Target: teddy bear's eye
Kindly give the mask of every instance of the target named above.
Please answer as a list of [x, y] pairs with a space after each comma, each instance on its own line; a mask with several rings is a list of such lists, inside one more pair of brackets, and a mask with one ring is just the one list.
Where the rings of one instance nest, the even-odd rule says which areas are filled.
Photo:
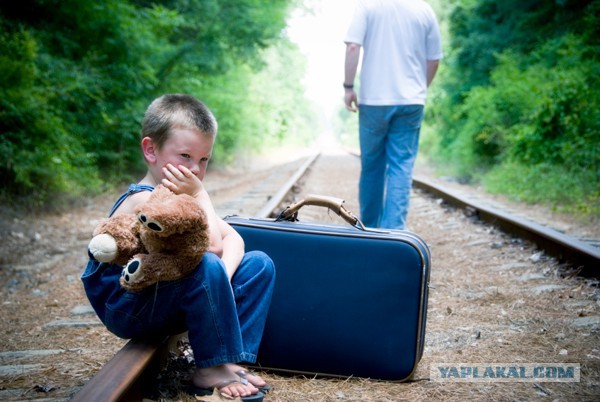
[[160, 223], [157, 222], [146, 216], [144, 213], [140, 212], [138, 215], [138, 220], [149, 229], [156, 232], [162, 232], [163, 228]]
[[162, 227], [156, 223], [152, 222], [149, 222], [147, 225], [148, 228], [152, 230], [157, 232], [161, 232], [162, 231]]

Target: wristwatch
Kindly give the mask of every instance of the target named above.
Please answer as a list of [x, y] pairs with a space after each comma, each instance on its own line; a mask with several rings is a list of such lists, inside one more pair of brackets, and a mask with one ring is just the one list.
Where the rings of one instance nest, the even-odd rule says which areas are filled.
[[353, 89], [354, 85], [353, 84], [349, 84], [343, 83], [343, 87], [346, 89]]

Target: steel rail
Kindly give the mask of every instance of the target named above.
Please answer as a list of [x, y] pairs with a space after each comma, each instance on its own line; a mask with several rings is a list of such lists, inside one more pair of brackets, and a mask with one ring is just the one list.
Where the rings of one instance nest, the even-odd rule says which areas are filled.
[[[171, 338], [167, 337], [161, 339], [132, 339], [104, 365], [96, 375], [91, 379], [71, 398], [70, 402], [116, 402], [137, 401], [143, 399], [144, 385], [150, 383], [154, 379], [168, 358], [169, 342]], [[306, 161], [290, 178], [269, 200], [266, 205], [261, 208], [255, 217], [264, 218], [270, 217], [285, 199], [294, 186], [304, 175], [320, 154], [318, 153], [308, 157]]]
[[600, 265], [600, 250], [590, 245], [550, 228], [529, 220], [470, 199], [444, 186], [422, 177], [413, 177], [413, 187], [421, 189], [442, 199], [453, 206], [471, 211], [480, 219], [510, 234], [533, 242], [547, 254], [555, 258], [560, 262], [568, 264], [579, 270], [581, 276], [593, 277], [598, 276]]
[[139, 401], [143, 399], [144, 384], [156, 377], [168, 355], [168, 337], [158, 340], [145, 339], [141, 340], [132, 339], [109, 361], [104, 365], [102, 369], [75, 394], [71, 400], [73, 402], [88, 402]]
[[257, 218], [269, 218], [274, 212], [277, 207], [282, 204], [286, 197], [292, 189], [295, 184], [302, 178], [309, 168], [316, 160], [319, 157], [320, 153], [316, 153], [309, 157], [306, 161], [290, 178], [268, 201], [259, 211], [255, 214]]

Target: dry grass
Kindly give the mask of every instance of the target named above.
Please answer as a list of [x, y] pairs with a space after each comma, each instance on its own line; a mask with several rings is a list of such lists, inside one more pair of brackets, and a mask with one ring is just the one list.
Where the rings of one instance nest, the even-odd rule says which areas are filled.
[[[597, 281], [572, 276], [555, 261], [545, 257], [532, 245], [513, 239], [454, 210], [439, 207], [439, 202], [415, 192], [408, 225], [428, 242], [433, 255], [425, 350], [412, 381], [397, 383], [357, 378], [339, 379], [292, 377], [263, 372], [264, 377], [274, 388], [266, 401], [379, 401], [548, 400], [589, 401], [598, 400], [600, 395], [600, 294]], [[58, 355], [27, 359], [2, 359], [0, 365], [41, 364], [39, 370], [22, 374], [0, 376], [0, 393], [14, 390], [16, 396], [0, 394], [0, 399], [13, 400], [48, 398], [66, 399], [74, 387], [83, 385], [124, 343], [101, 327], [73, 328], [65, 331], [45, 328], [46, 322], [67, 317], [74, 306], [86, 302], [78, 277], [85, 261], [85, 246], [95, 222], [89, 216], [98, 217], [109, 209], [112, 198], [60, 216], [20, 217], [1, 214], [0, 272], [2, 305], [1, 351], [37, 349], [63, 349]], [[428, 380], [431, 364], [446, 363], [580, 363], [582, 380], [578, 383], [443, 383]], [[308, 192], [332, 195], [346, 199], [349, 209], [357, 212], [356, 195], [357, 159], [334, 154], [321, 156], [298, 196]], [[300, 213], [300, 219], [340, 223], [331, 213], [307, 210]], [[45, 386], [55, 387], [45, 393], [39, 390]], [[171, 400], [192, 400], [181, 396]]]

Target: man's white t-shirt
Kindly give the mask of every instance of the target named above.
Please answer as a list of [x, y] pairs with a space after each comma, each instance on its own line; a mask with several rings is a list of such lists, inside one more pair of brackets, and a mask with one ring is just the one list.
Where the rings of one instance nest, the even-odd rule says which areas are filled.
[[439, 60], [443, 56], [437, 18], [431, 7], [422, 0], [358, 0], [356, 10], [344, 41], [361, 45], [363, 49], [363, 57], [360, 75], [360, 83], [359, 104], [372, 105], [392, 105], [425, 104], [427, 92], [427, 60]]

